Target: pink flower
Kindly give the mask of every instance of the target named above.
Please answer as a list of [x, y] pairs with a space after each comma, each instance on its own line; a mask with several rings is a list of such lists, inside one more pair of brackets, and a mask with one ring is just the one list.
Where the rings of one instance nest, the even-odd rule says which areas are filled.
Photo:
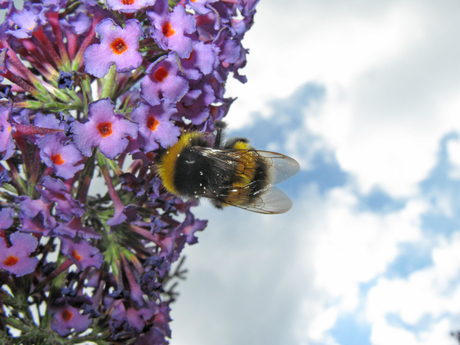
[[142, 55], [138, 52], [139, 46], [139, 39], [142, 35], [142, 28], [137, 20], [127, 20], [124, 29], [114, 23], [113, 19], [104, 19], [97, 25], [96, 30], [99, 35], [102, 36], [100, 44], [94, 44], [88, 47], [83, 55], [85, 63], [85, 71], [99, 78], [104, 77], [114, 62], [117, 67], [117, 72], [125, 72], [138, 68], [142, 62]]
[[160, 99], [164, 99], [170, 102], [175, 103], [181, 99], [187, 92], [189, 88], [188, 82], [180, 71], [176, 61], [176, 56], [174, 53], [170, 53], [167, 57], [161, 60], [159, 59], [150, 65], [146, 71], [146, 75], [141, 82], [141, 96], [152, 106], [160, 104]]
[[180, 58], [188, 58], [192, 50], [192, 39], [187, 35], [196, 32], [196, 25], [194, 17], [186, 12], [183, 6], [175, 6], [173, 12], [168, 12], [168, 0], [157, 0], [152, 12], [148, 10], [147, 15], [151, 22], [152, 26], [150, 34], [152, 37], [162, 49], [175, 51]]
[[139, 136], [138, 141], [144, 151], [152, 151], [158, 149], [160, 143], [163, 148], [169, 147], [176, 143], [181, 131], [170, 119], [173, 114], [178, 111], [169, 103], [163, 102], [159, 105], [153, 107], [143, 102], [142, 102], [132, 111], [131, 118], [139, 124]]
[[71, 126], [74, 134], [74, 143], [84, 156], [91, 156], [93, 148], [99, 146], [100, 151], [107, 157], [112, 159], [124, 151], [129, 143], [128, 136], [134, 139], [137, 138], [138, 125], [128, 120], [121, 114], [114, 114], [114, 104], [108, 99], [103, 99], [89, 105], [88, 116], [89, 121], [85, 123], [81, 123], [77, 121], [73, 122]]
[[29, 255], [36, 249], [38, 242], [36, 238], [30, 234], [26, 234], [18, 232], [11, 233], [9, 240], [13, 244], [8, 248], [4, 238], [0, 239], [0, 268], [18, 276], [22, 276], [33, 272], [38, 262], [38, 258], [30, 258]]

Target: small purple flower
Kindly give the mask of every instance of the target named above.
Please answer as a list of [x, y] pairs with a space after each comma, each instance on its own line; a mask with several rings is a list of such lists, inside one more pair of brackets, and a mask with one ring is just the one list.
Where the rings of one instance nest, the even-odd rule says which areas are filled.
[[123, 0], [107, 0], [107, 5], [111, 10], [116, 11], [127, 13], [134, 13], [139, 11], [140, 10], [149, 6], [153, 6], [154, 5], [156, 0], [129, 0], [131, 1]]
[[77, 121], [73, 122], [71, 126], [74, 134], [74, 141], [78, 149], [86, 156], [91, 156], [91, 150], [98, 145], [100, 150], [106, 157], [112, 159], [124, 151], [128, 144], [128, 136], [134, 139], [137, 138], [138, 125], [125, 119], [123, 115], [114, 113], [114, 104], [108, 99], [102, 99], [89, 105], [88, 116], [89, 121], [85, 123], [81, 123]]
[[40, 157], [46, 165], [54, 171], [56, 175], [65, 179], [68, 179], [74, 177], [75, 173], [83, 169], [84, 164], [77, 164], [82, 161], [83, 157], [80, 152], [75, 146], [63, 133], [57, 133], [55, 134], [49, 134], [38, 140], [37, 144], [40, 149]]
[[64, 235], [71, 238], [78, 236], [84, 239], [99, 239], [103, 237], [96, 232], [95, 232], [93, 228], [87, 227], [82, 226], [81, 219], [79, 218], [75, 218], [67, 223], [59, 223], [57, 227], [52, 232], [58, 235]]
[[[177, 105], [178, 111], [179, 114], [192, 121], [192, 123], [197, 125], [201, 124], [209, 117], [210, 113], [210, 106], [216, 99], [213, 88], [210, 84], [201, 82], [193, 87], [195, 88], [190, 90]], [[173, 116], [174, 120], [178, 117]]]
[[11, 109], [10, 107], [6, 107], [0, 106], [0, 159], [5, 160], [12, 156], [14, 152], [15, 146], [12, 136], [13, 132], [13, 129], [11, 124], [8, 120]]
[[[169, 271], [171, 267], [171, 263], [163, 257], [161, 257], [157, 255], [153, 255], [153, 256], [147, 258], [145, 264], [149, 266], [157, 272], [159, 277], [164, 277], [167, 272], [168, 271]], [[141, 276], [141, 283], [143, 282]], [[147, 278], [147, 282], [149, 280], [148, 276]], [[145, 290], [148, 291], [150, 290]]]
[[113, 226], [118, 225], [124, 222], [130, 223], [139, 219], [138, 208], [134, 205], [130, 205], [124, 206], [120, 203], [116, 204], [115, 205], [115, 211], [113, 217], [108, 220], [107, 220], [106, 224], [110, 226]]
[[0, 0], [0, 9], [5, 9], [12, 5], [11, 1], [9, 0]]
[[45, 236], [49, 236], [50, 232], [55, 228], [56, 224], [54, 217], [48, 215], [51, 222], [46, 222], [43, 218], [42, 214], [40, 212], [36, 217], [30, 218], [24, 217], [21, 213], [18, 217], [22, 225], [19, 229], [24, 232], [31, 232], [35, 234], [40, 234]]
[[137, 274], [137, 272], [132, 271], [132, 268], [125, 261], [123, 267], [124, 265], [124, 274], [129, 285], [129, 289], [130, 293], [129, 298], [133, 301], [140, 307], [144, 306], [145, 302], [144, 298], [143, 297], [143, 292], [136, 278]]
[[162, 147], [167, 148], [175, 144], [180, 134], [180, 129], [171, 122], [170, 119], [173, 114], [177, 112], [173, 104], [162, 101], [161, 104], [153, 107], [143, 102], [142, 102], [131, 112], [131, 118], [139, 124], [139, 134], [138, 141], [144, 151], [152, 151], [158, 149], [160, 144]]
[[41, 213], [45, 213], [49, 211], [49, 205], [45, 204], [41, 199], [31, 199], [30, 197], [26, 196], [21, 196], [17, 198], [17, 201], [20, 205], [20, 210], [22, 214], [26, 217], [31, 218], [36, 216], [37, 214]]
[[76, 237], [73, 240], [64, 236], [61, 236], [61, 251], [75, 263], [80, 270], [84, 270], [88, 267], [93, 267], [100, 268], [104, 259], [102, 255], [97, 248], [90, 245], [89, 242], [83, 239]]
[[9, 272], [18, 276], [22, 276], [33, 272], [38, 262], [38, 258], [30, 258], [29, 255], [36, 249], [38, 242], [36, 238], [29, 234], [24, 234], [19, 232], [15, 232], [10, 235], [11, 248], [7, 246], [4, 238], [0, 238], [0, 269], [4, 269]]
[[117, 72], [125, 72], [138, 68], [142, 62], [142, 55], [138, 52], [139, 46], [139, 39], [142, 35], [142, 29], [138, 21], [133, 19], [126, 21], [124, 29], [117, 25], [111, 18], [100, 21], [96, 28], [97, 33], [102, 36], [100, 44], [94, 44], [87, 48], [84, 54], [85, 67], [85, 71], [99, 78], [105, 76], [113, 63], [117, 65]]
[[244, 17], [246, 17], [254, 15], [256, 11], [255, 8], [256, 6], [259, 2], [259, 0], [242, 0], [238, 2], [238, 8], [241, 12]]
[[246, 77], [239, 74], [239, 69], [245, 66], [246, 62], [246, 55], [248, 51], [244, 49], [240, 41], [233, 36], [233, 30], [227, 28], [220, 31], [218, 38], [214, 42], [220, 49], [219, 58], [223, 66], [229, 70], [233, 72], [235, 78], [244, 84], [247, 80]]
[[[51, 114], [45, 115], [41, 113], [36, 113], [34, 116], [34, 125], [38, 127], [53, 129], [64, 129], [64, 125], [55, 115]], [[26, 118], [28, 117], [27, 115]]]
[[43, 12], [46, 12], [41, 4], [34, 4], [26, 3], [22, 11], [17, 10], [10, 16], [10, 20], [14, 23], [17, 29], [12, 30], [8, 30], [7, 33], [17, 38], [22, 39], [29, 38], [36, 29], [42, 25], [43, 25], [46, 19]]
[[236, 63], [242, 54], [243, 48], [241, 44], [238, 40], [232, 39], [232, 34], [230, 29], [222, 31], [219, 36], [216, 42], [221, 50], [219, 56], [220, 60], [224, 63], [224, 66], [227, 66]]
[[60, 89], [65, 89], [67, 88], [71, 90], [73, 89], [74, 82], [73, 79], [74, 73], [60, 71], [60, 73], [57, 81], [59, 90]]
[[175, 53], [170, 53], [167, 57], [161, 60], [159, 59], [148, 67], [146, 71], [146, 75], [141, 82], [141, 95], [150, 105], [154, 106], [160, 104], [160, 97], [161, 97], [170, 102], [175, 103], [181, 99], [185, 95], [189, 88], [187, 80], [183, 77], [177, 64]]
[[185, 220], [181, 223], [176, 231], [180, 231], [184, 234], [186, 238], [186, 242], [191, 245], [196, 243], [199, 241], [195, 235], [195, 231], [201, 231], [205, 229], [207, 225], [207, 220], [203, 220], [195, 219], [193, 213], [187, 212]]
[[80, 309], [75, 308], [71, 306], [66, 303], [62, 303], [59, 305], [50, 306], [50, 314], [53, 318], [51, 322], [51, 328], [61, 336], [66, 336], [74, 331], [77, 333], [81, 332], [87, 329], [90, 325], [92, 321], [89, 315], [84, 315], [80, 314]]
[[77, 35], [80, 35], [86, 32], [90, 28], [91, 24], [91, 20], [84, 12], [80, 12], [77, 14], [73, 14], [66, 17], [60, 20], [61, 25], [66, 32], [70, 32]]
[[119, 300], [113, 303], [113, 311], [111, 315], [111, 320], [109, 323], [113, 333], [115, 334], [122, 330], [131, 330], [135, 333], [140, 333], [145, 326], [145, 322], [153, 316], [154, 312], [154, 308], [142, 308], [138, 310], [130, 307], [126, 308], [122, 300]]
[[84, 205], [73, 199], [65, 184], [60, 179], [54, 179], [49, 176], [44, 176], [41, 181], [37, 189], [41, 195], [43, 201], [48, 204], [52, 202], [56, 202], [55, 210], [57, 215], [63, 220], [70, 221], [74, 217], [81, 217], [85, 211]]
[[60, 10], [62, 8], [64, 8], [67, 2], [67, 0], [42, 0], [41, 2], [43, 5], [44, 6], [49, 9], [56, 12]]
[[195, 20], [192, 15], [188, 14], [182, 5], [175, 6], [173, 12], [168, 12], [168, 0], [157, 0], [152, 12], [148, 10], [147, 15], [152, 23], [152, 26], [150, 34], [162, 49], [175, 51], [180, 58], [187, 58], [190, 54], [192, 50], [192, 39], [186, 35], [196, 32]]
[[192, 80], [198, 80], [202, 74], [207, 75], [215, 68], [217, 68], [219, 61], [217, 57], [219, 50], [215, 45], [211, 44], [205, 44], [202, 40], [193, 45], [193, 49], [190, 55], [187, 59], [182, 59], [181, 64], [184, 71], [186, 78]]
[[4, 208], [0, 210], [0, 229], [8, 229], [13, 223], [13, 218], [15, 214], [13, 209], [11, 208]]
[[165, 339], [165, 335], [159, 330], [156, 328], [152, 328], [146, 333], [142, 334], [137, 338], [135, 344], [133, 345], [149, 345], [153, 344], [158, 345], [169, 345], [169, 342]]
[[97, 0], [81, 0], [82, 4], [84, 4], [86, 6], [92, 6], [90, 7], [94, 6], [94, 8], [97, 4]]
[[[6, 48], [2, 48], [4, 49], [0, 49], [0, 81], [3, 81], [4, 79], [2, 75], [3, 75], [8, 72], [7, 63], [7, 55], [8, 49]], [[8, 88], [4, 91], [6, 92], [2, 92], [2, 96], [4, 93], [5, 97], [7, 93], [10, 93], [10, 89]], [[5, 26], [4, 23], [1, 27], [0, 25], [0, 29]]]
[[[141, 197], [146, 191], [147, 186], [144, 179], [143, 178], [139, 178], [134, 175], [130, 173], [124, 173], [119, 176], [121, 181], [121, 187], [125, 190], [133, 193], [137, 197]], [[133, 159], [137, 159], [134, 156], [133, 154]]]
[[201, 14], [206, 14], [210, 12], [212, 10], [207, 6], [205, 5], [216, 2], [218, 0], [185, 0], [184, 3], [185, 3], [187, 8], [190, 8], [197, 12]]
[[[153, 318], [153, 323], [154, 327], [150, 329], [157, 329], [165, 336], [169, 338], [171, 337], [171, 330], [169, 326], [169, 322], [173, 320], [170, 317], [170, 312], [171, 310], [169, 304], [156, 305], [154, 301], [149, 301], [150, 308], [155, 310], [155, 314]], [[158, 343], [163, 345], [163, 342]]]
[[51, 230], [53, 230], [56, 225], [56, 221], [54, 217], [50, 215], [50, 211], [52, 204], [46, 204], [40, 199], [32, 199], [26, 196], [20, 196], [15, 199], [20, 205], [20, 210], [18, 217], [22, 224], [21, 231], [41, 234], [47, 236]]
[[150, 297], [154, 296], [159, 297], [160, 293], [164, 292], [163, 286], [162, 285], [158, 280], [158, 272], [152, 270], [152, 271], [145, 272], [141, 277], [140, 281], [140, 285], [142, 292]]

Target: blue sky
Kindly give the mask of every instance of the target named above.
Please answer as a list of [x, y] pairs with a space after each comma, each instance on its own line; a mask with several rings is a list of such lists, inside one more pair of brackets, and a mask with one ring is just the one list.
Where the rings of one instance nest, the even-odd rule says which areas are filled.
[[448, 333], [460, 329], [460, 84], [460, 3], [451, 1], [428, 2], [396, 0], [383, 2], [342, 1], [262, 0], [253, 29], [246, 35], [245, 46], [251, 50], [245, 72], [249, 80], [247, 84], [229, 83], [229, 95], [238, 97], [229, 114], [230, 136], [248, 136], [255, 147], [280, 152], [296, 158], [302, 165], [300, 173], [279, 186], [293, 199], [294, 208], [285, 215], [266, 216], [235, 209], [215, 210], [205, 202], [195, 210], [198, 217], [209, 220], [209, 226], [199, 237], [199, 244], [186, 248], [188, 279], [179, 286], [180, 296], [172, 311], [173, 345], [243, 344], [262, 345], [300, 345], [403, 344], [408, 345], [457, 344]]

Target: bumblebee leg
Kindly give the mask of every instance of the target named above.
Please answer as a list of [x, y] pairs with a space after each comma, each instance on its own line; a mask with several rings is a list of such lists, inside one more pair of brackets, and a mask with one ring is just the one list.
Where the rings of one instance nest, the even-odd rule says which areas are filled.
[[214, 148], [216, 149], [221, 148], [222, 135], [222, 131], [226, 128], [226, 123], [222, 121], [216, 121], [215, 120], [214, 125], [217, 130], [214, 143]]
[[210, 199], [211, 202], [213, 206], [217, 208], [218, 209], [223, 209], [223, 203], [219, 200], [214, 199]]

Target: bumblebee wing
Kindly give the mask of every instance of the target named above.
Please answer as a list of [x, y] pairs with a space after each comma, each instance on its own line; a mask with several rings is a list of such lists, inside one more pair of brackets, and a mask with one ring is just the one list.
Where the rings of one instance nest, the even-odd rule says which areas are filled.
[[242, 204], [233, 204], [229, 203], [229, 205], [253, 212], [264, 214], [279, 214], [284, 213], [290, 210], [293, 204], [291, 200], [284, 192], [279, 189], [275, 187], [271, 186], [269, 189], [259, 196], [255, 198], [249, 202]]
[[271, 184], [277, 184], [284, 181], [298, 173], [300, 169], [300, 166], [298, 162], [292, 158], [282, 154], [274, 152], [266, 151], [261, 151], [257, 150], [257, 152], [266, 162], [268, 167], [268, 174]]
[[264, 159], [267, 164], [269, 180], [272, 185], [280, 183], [297, 174], [300, 169], [299, 163], [294, 159], [288, 156], [276, 152], [257, 150], [226, 150], [218, 149], [202, 148], [201, 150], [203, 155], [208, 156], [212, 156], [215, 161], [218, 162], [224, 166], [233, 164], [237, 161], [249, 151], [252, 151]]
[[229, 186], [223, 186], [222, 192], [217, 189], [207, 191], [201, 196], [216, 200], [220, 200], [224, 204], [230, 205], [254, 212], [266, 214], [277, 214], [287, 212], [292, 206], [292, 201], [283, 191], [271, 185], [279, 183], [293, 176], [299, 171], [300, 167], [297, 161], [285, 155], [273, 152], [254, 150], [243, 150], [233, 149], [229, 150], [223, 149], [200, 148], [200, 154], [207, 156], [212, 158], [216, 165], [216, 169], [224, 171], [234, 166], [235, 162], [241, 161], [250, 151], [260, 157], [265, 161], [267, 166], [269, 183], [264, 188], [248, 193], [248, 189], [252, 187], [250, 184], [232, 189], [232, 193], [240, 196], [236, 201], [231, 201], [230, 195], [227, 195]]

